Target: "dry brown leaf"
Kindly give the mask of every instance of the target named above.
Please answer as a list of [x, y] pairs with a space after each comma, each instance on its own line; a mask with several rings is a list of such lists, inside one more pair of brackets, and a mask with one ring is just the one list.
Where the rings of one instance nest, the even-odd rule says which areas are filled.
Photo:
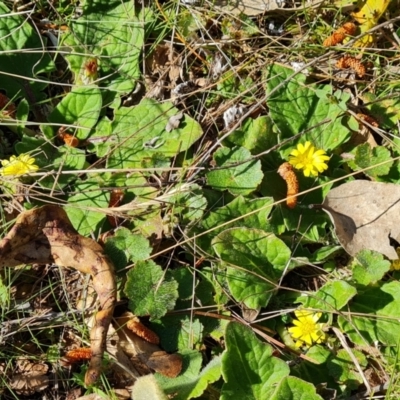
[[120, 340], [120, 345], [123, 349], [125, 353], [135, 360], [135, 363], [143, 363], [147, 368], [147, 372], [145, 370], [140, 364], [135, 364], [136, 369], [142, 369], [144, 373], [150, 373], [149, 368], [169, 377], [173, 377], [178, 376], [182, 368], [182, 357], [178, 354], [169, 354], [164, 351], [161, 351], [157, 345], [148, 342], [136, 335], [126, 328], [127, 323], [132, 319], [133, 315], [130, 313], [126, 313], [122, 316], [114, 319], [115, 326]]
[[165, 128], [166, 132], [170, 132], [174, 129], [178, 128], [183, 117], [183, 113], [181, 112], [180, 112], [175, 115], [171, 116]]
[[340, 243], [349, 254], [354, 256], [360, 251], [364, 249], [374, 250], [383, 254], [391, 260], [399, 259], [395, 249], [390, 244], [390, 238], [400, 242], [400, 185], [389, 183], [374, 182], [363, 180], [355, 180], [339, 186], [331, 190], [321, 206], [329, 215], [335, 227], [335, 231]]
[[96, 314], [94, 327], [91, 331], [91, 341], [92, 357], [85, 378], [86, 385], [92, 384], [99, 378], [103, 353], [105, 348], [107, 331], [110, 324], [114, 308], [116, 296], [116, 287], [113, 264], [104, 254], [102, 247], [92, 239], [84, 237], [78, 234], [71, 224], [65, 211], [60, 207], [53, 205], [47, 205], [42, 207], [21, 213], [9, 233], [0, 241], [0, 267], [12, 267], [24, 264], [49, 264], [54, 263], [60, 266], [73, 268], [81, 272], [91, 274], [93, 279], [93, 285], [97, 293], [101, 308]]
[[182, 357], [178, 354], [169, 354], [164, 351], [158, 351], [151, 354], [147, 361], [147, 366], [159, 373], [170, 378], [174, 378], [178, 376], [182, 369]]
[[31, 396], [36, 392], [40, 392], [47, 388], [49, 384], [49, 379], [47, 375], [42, 375], [39, 371], [39, 373], [26, 374], [24, 373], [20, 374], [16, 374], [11, 377], [9, 384], [11, 389], [15, 391], [18, 395]]

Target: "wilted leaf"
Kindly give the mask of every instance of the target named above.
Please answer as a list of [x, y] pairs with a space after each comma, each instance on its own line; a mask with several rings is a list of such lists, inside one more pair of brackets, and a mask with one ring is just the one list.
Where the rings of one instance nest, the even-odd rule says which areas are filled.
[[[119, 318], [114, 319], [117, 330], [116, 331], [119, 338], [119, 345], [132, 360], [136, 364], [139, 362], [144, 364], [146, 370], [150, 372], [149, 368], [169, 378], [173, 378], [179, 375], [182, 369], [182, 356], [179, 354], [169, 354], [165, 351], [162, 351], [156, 344], [148, 342], [137, 335], [127, 328], [127, 325], [131, 319], [130, 313], [126, 313]], [[143, 369], [143, 364], [139, 368]]]
[[171, 132], [174, 129], [178, 128], [180, 124], [180, 122], [183, 116], [183, 113], [181, 112], [177, 114], [170, 117], [170, 119], [169, 119], [165, 129], [166, 129], [167, 132]]
[[[358, 0], [357, 7], [358, 11], [352, 13], [352, 17], [360, 24], [360, 33], [364, 33], [368, 31], [376, 26], [380, 17], [382, 16], [389, 4], [391, 0]], [[367, 34], [357, 41], [354, 45], [356, 47], [363, 47], [372, 44], [374, 40], [372, 34]]]
[[336, 187], [329, 192], [323, 204], [323, 208], [329, 215], [335, 227], [335, 231], [339, 241], [346, 251], [353, 256], [363, 249], [373, 250], [382, 253], [392, 260], [399, 259], [395, 249], [390, 244], [390, 237], [400, 242], [400, 185], [389, 183], [374, 182], [362, 180], [355, 180]]
[[[284, 10], [284, 2], [277, 0], [242, 0], [238, 1], [226, 0], [217, 0], [214, 5], [221, 7], [224, 13], [229, 14], [231, 13], [236, 14], [245, 14], [250, 16], [259, 14], [263, 13], [267, 11], [280, 10]], [[299, 8], [302, 10], [307, 7], [315, 6], [323, 2], [320, 0], [313, 0], [307, 2], [307, 6], [302, 4]]]
[[14, 374], [9, 382], [10, 388], [14, 390], [17, 394], [27, 396], [32, 396], [36, 392], [40, 392], [47, 388], [49, 384], [49, 377], [39, 372], [40, 373], [24, 374], [26, 373], [18, 374]]
[[93, 286], [97, 292], [101, 308], [96, 315], [94, 326], [91, 332], [91, 346], [93, 355], [85, 379], [86, 384], [93, 384], [98, 378], [101, 372], [102, 357], [105, 348], [107, 331], [111, 320], [114, 308], [116, 295], [116, 286], [113, 265], [104, 254], [101, 246], [93, 240], [79, 235], [72, 226], [65, 211], [60, 207], [52, 205], [47, 205], [42, 207], [21, 213], [18, 217], [13, 227], [0, 243], [0, 267], [12, 267], [24, 264], [55, 264], [66, 267], [71, 267], [81, 272], [91, 274], [93, 279]]

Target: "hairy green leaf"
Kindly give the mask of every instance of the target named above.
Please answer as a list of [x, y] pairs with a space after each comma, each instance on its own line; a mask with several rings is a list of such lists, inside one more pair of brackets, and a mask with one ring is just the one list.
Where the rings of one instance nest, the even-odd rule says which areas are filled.
[[178, 284], [170, 275], [164, 273], [160, 266], [152, 261], [138, 261], [133, 269], [130, 270], [127, 275], [127, 280], [124, 291], [129, 299], [129, 307], [134, 314], [138, 316], [149, 315], [151, 320], [158, 319], [165, 315], [167, 311], [173, 309], [178, 296]]
[[283, 242], [274, 235], [260, 230], [244, 228], [232, 228], [219, 234], [212, 242], [214, 249], [223, 262], [227, 265], [227, 281], [231, 292], [234, 298], [238, 301], [244, 302], [246, 306], [252, 309], [259, 309], [267, 305], [269, 300], [276, 289], [276, 284], [284, 272], [285, 268], [289, 268], [290, 250]]

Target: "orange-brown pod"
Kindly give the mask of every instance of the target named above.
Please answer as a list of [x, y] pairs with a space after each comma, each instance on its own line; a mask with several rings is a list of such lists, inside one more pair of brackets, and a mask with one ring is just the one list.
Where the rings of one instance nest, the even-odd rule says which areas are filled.
[[379, 127], [379, 125], [377, 121], [372, 117], [368, 115], [361, 113], [357, 113], [357, 117], [361, 120], [366, 122], [375, 127]]
[[299, 193], [299, 186], [297, 177], [295, 173], [291, 164], [285, 161], [278, 169], [278, 174], [286, 181], [287, 187], [287, 199], [286, 203], [289, 208], [294, 208], [297, 203], [297, 197], [289, 197], [294, 196]]
[[129, 321], [127, 323], [127, 328], [137, 335], [138, 336], [150, 343], [155, 344], [159, 344], [159, 338], [157, 334], [155, 333], [150, 329], [141, 323], [139, 319], [136, 316]]
[[92, 356], [92, 352], [91, 348], [78, 348], [69, 351], [65, 354], [64, 359], [68, 362], [66, 363], [71, 364], [85, 360], [90, 360]]
[[[120, 189], [115, 189], [111, 191], [111, 193], [108, 208], [117, 207], [121, 204], [124, 197], [124, 192]], [[113, 228], [116, 228], [120, 223], [120, 218], [116, 217], [112, 215], [108, 215], [107, 218], [110, 224]]]
[[61, 127], [58, 131], [57, 136], [62, 140], [63, 140], [66, 145], [70, 147], [78, 147], [80, 143], [79, 139], [72, 135], [65, 132], [67, 128], [65, 127]]
[[364, 76], [366, 72], [366, 68], [365, 67], [361, 62], [361, 61], [353, 57], [349, 56], [344, 56], [337, 61], [336, 66], [337, 68], [342, 69], [350, 68], [356, 72], [356, 73], [359, 77], [363, 77]]
[[353, 35], [356, 31], [356, 26], [353, 22], [348, 22], [338, 29], [330, 36], [323, 41], [323, 46], [326, 47], [334, 46], [343, 42], [344, 39], [349, 35]]

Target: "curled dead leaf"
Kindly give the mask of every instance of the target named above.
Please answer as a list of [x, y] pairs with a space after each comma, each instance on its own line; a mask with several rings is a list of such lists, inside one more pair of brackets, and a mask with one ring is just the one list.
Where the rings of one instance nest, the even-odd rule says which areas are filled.
[[41, 392], [47, 388], [49, 384], [49, 377], [47, 376], [48, 368], [47, 364], [37, 362], [33, 362], [26, 358], [22, 357], [17, 360], [16, 365], [19, 372], [12, 376], [9, 383], [11, 389], [13, 389], [18, 395], [31, 396], [36, 392]]
[[167, 132], [171, 132], [174, 129], [178, 128], [183, 117], [183, 113], [181, 112], [178, 113], [170, 117], [165, 129]]
[[120, 339], [120, 345], [123, 349], [125, 353], [131, 357], [135, 364], [135, 368], [144, 370], [143, 366], [138, 364], [143, 364], [147, 370], [146, 374], [150, 372], [149, 368], [168, 377], [176, 377], [181, 372], [182, 366], [182, 357], [178, 354], [169, 354], [161, 350], [156, 344], [150, 343], [141, 338], [127, 329], [127, 325], [130, 320], [132, 320], [132, 313], [126, 313], [122, 316], [114, 319], [116, 331]]
[[147, 366], [159, 373], [170, 378], [174, 378], [179, 375], [182, 369], [182, 357], [178, 354], [169, 354], [164, 351], [159, 351], [152, 354], [147, 361]]
[[391, 238], [400, 243], [400, 185], [390, 183], [374, 182], [363, 180], [355, 180], [336, 187], [329, 192], [322, 205], [322, 209], [329, 215], [335, 227], [336, 234], [340, 243], [349, 254], [354, 256], [360, 251], [364, 249], [374, 250], [383, 254], [391, 260], [399, 259], [395, 249], [391, 244]]
[[89, 367], [85, 377], [85, 383], [88, 385], [92, 384], [98, 379], [101, 372], [101, 364], [106, 342], [106, 337], [113, 313], [116, 297], [116, 287], [113, 264], [105, 255], [101, 246], [92, 239], [81, 236], [72, 226], [65, 211], [60, 207], [53, 205], [47, 205], [42, 207], [21, 213], [16, 220], [15, 224], [9, 232], [0, 242], [0, 267], [12, 267], [24, 264], [49, 264], [54, 263], [60, 266], [73, 268], [81, 272], [91, 274], [93, 279], [93, 286], [97, 293], [101, 308], [95, 316], [95, 322], [91, 332], [91, 345], [92, 355]]
[[36, 392], [40, 392], [44, 390], [48, 387], [49, 383], [49, 379], [47, 375], [35, 374], [16, 374], [11, 377], [9, 384], [11, 389], [20, 395], [28, 396], [32, 396]]

